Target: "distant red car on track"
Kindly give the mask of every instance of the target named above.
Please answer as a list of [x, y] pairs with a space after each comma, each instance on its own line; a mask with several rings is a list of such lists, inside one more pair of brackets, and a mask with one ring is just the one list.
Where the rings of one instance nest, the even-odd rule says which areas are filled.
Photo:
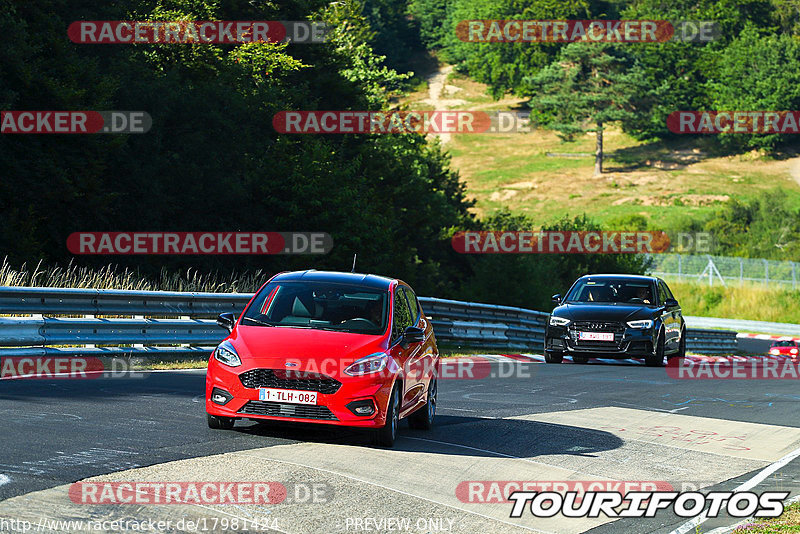
[[268, 281], [254, 296], [238, 319], [231, 313], [220, 314], [217, 322], [232, 332], [211, 354], [206, 379], [206, 408], [209, 427], [216, 429], [231, 429], [238, 418], [294, 421], [371, 428], [379, 445], [392, 446], [396, 437], [399, 420], [406, 417], [413, 428], [430, 429], [436, 412], [439, 355], [431, 323], [425, 316], [411, 287], [399, 280], [372, 275], [315, 271], [280, 273]]
[[779, 340], [772, 343], [770, 347], [769, 353], [773, 355], [789, 356], [794, 359], [798, 358], [798, 354], [800, 347], [796, 341], [792, 340]]

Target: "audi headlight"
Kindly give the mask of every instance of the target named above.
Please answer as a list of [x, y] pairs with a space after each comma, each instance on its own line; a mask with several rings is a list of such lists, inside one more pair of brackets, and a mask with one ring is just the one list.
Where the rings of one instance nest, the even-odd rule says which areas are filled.
[[233, 345], [229, 341], [224, 341], [214, 350], [214, 355], [215, 359], [228, 366], [233, 367], [241, 366], [241, 360]]
[[356, 361], [345, 369], [344, 373], [350, 376], [362, 376], [379, 372], [386, 368], [389, 359], [389, 355], [381, 352], [372, 354]]
[[549, 321], [549, 325], [552, 326], [565, 326], [569, 324], [570, 320], [565, 318], [554, 316], [550, 316]]
[[770, 352], [770, 354], [774, 355], [778, 355], [780, 354], [780, 350], [778, 349], [771, 349]]
[[627, 324], [630, 328], [637, 329], [649, 329], [653, 327], [653, 320], [638, 320], [627, 322]]

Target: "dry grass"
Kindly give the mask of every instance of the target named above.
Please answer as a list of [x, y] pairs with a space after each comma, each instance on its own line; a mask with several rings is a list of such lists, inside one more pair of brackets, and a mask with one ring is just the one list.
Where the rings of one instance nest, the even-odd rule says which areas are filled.
[[[601, 222], [633, 214], [644, 215], [653, 229], [671, 228], [681, 221], [701, 215], [730, 198], [749, 198], [764, 190], [782, 187], [800, 204], [800, 185], [792, 177], [790, 170], [799, 160], [768, 160], [755, 153], [738, 156], [718, 156], [707, 141], [687, 140], [679, 142], [643, 144], [613, 128], [606, 132], [604, 143], [606, 152], [605, 173], [600, 179], [593, 177], [593, 157], [570, 158], [548, 157], [546, 153], [594, 153], [595, 138], [593, 132], [566, 144], [553, 131], [541, 130], [517, 134], [471, 134], [453, 135], [446, 146], [453, 157], [453, 167], [459, 171], [467, 186], [469, 195], [477, 201], [474, 212], [482, 217], [503, 207], [530, 216], [537, 225], [563, 217], [586, 213]], [[452, 109], [498, 110], [518, 109], [525, 103], [516, 97], [495, 101], [487, 95], [485, 86], [456, 73], [451, 73], [444, 87], [442, 98], [464, 100]], [[412, 108], [420, 107], [428, 96], [424, 90], [409, 94], [405, 101]]]
[[98, 269], [77, 266], [71, 262], [65, 266], [43, 266], [41, 262], [32, 267], [24, 264], [18, 268], [10, 265], [5, 258], [0, 266], [0, 286], [49, 287], [61, 287], [107, 289], [223, 292], [255, 292], [267, 278], [268, 274], [259, 270], [251, 273], [234, 273], [223, 275], [215, 272], [209, 273], [201, 273], [194, 269], [178, 272], [162, 270], [157, 278], [152, 279], [142, 276], [137, 270], [121, 269], [111, 264]]
[[670, 287], [681, 305], [684, 314], [688, 315], [791, 323], [800, 324], [800, 290], [775, 289], [756, 285], [749, 285], [725, 287], [718, 286], [710, 287], [694, 282], [668, 280]]
[[796, 533], [800, 532], [800, 503], [794, 503], [786, 507], [785, 511], [780, 517], [772, 519], [755, 520], [751, 523], [739, 527], [734, 530], [732, 534], [773, 534]]

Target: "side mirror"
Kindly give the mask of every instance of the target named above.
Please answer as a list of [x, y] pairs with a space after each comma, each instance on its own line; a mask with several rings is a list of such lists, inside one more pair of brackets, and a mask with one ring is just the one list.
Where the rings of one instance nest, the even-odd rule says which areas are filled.
[[668, 308], [679, 307], [679, 304], [677, 300], [673, 298], [669, 298], [667, 299], [666, 299], [664, 305]]
[[423, 329], [414, 326], [410, 326], [404, 331], [403, 340], [403, 345], [414, 343], [419, 343], [423, 341], [425, 333]]
[[561, 302], [562, 297], [561, 294], [556, 294], [551, 297], [551, 301], [555, 304], [560, 304]]
[[228, 330], [229, 334], [232, 331], [236, 323], [236, 315], [231, 312], [220, 313], [217, 319], [217, 324], [222, 327]]

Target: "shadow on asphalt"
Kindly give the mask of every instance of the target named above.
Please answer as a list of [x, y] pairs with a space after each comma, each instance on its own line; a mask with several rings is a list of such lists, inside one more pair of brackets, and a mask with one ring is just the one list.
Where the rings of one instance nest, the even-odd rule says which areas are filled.
[[[525, 458], [549, 455], [561, 455], [595, 457], [596, 453], [621, 447], [624, 441], [612, 433], [578, 427], [532, 421], [509, 419], [495, 419], [437, 415], [433, 430], [427, 431], [412, 430], [402, 421], [394, 450], [412, 452], [485, 457], [495, 457], [502, 455]], [[371, 433], [367, 430], [342, 427], [274, 421], [252, 423], [239, 421], [234, 431], [252, 435], [300, 441], [361, 446], [371, 446]]]

